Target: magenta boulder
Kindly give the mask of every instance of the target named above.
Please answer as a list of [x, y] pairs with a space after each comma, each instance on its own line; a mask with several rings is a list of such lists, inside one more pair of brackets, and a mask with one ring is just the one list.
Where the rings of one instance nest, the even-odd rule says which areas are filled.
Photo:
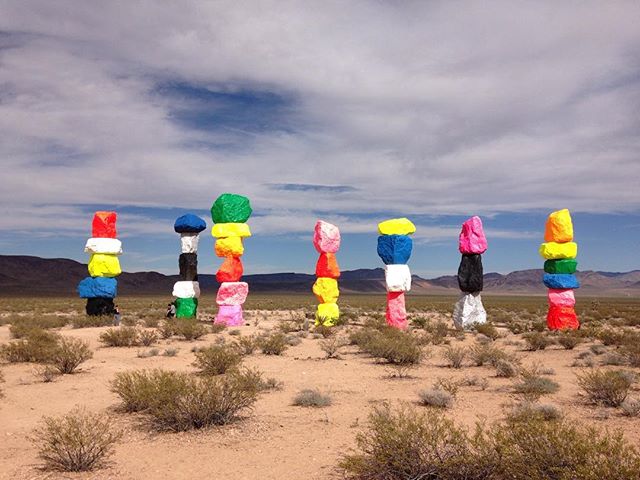
[[459, 252], [465, 254], [483, 254], [487, 249], [487, 241], [484, 233], [481, 219], [477, 216], [473, 216], [463, 223], [461, 232], [459, 238]]
[[337, 226], [321, 220], [318, 220], [315, 226], [313, 241], [316, 250], [320, 253], [335, 253], [339, 250], [341, 241], [340, 231]]

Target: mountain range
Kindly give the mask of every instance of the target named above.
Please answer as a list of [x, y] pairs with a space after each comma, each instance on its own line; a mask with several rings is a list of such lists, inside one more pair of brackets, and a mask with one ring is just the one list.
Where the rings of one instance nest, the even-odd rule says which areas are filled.
[[[0, 255], [0, 295], [74, 295], [77, 283], [87, 275], [87, 265], [73, 260], [57, 258], [51, 259], [29, 256]], [[588, 271], [578, 272], [582, 293], [592, 296], [640, 296], [640, 269], [623, 273]], [[539, 269], [513, 271], [508, 274], [490, 273], [484, 274], [484, 294], [544, 294], [546, 290], [541, 280], [543, 271]], [[242, 278], [250, 284], [251, 291], [269, 293], [309, 293], [315, 280], [315, 275], [298, 273], [249, 274]], [[153, 294], [165, 294], [170, 296], [174, 282], [178, 280], [178, 275], [166, 275], [156, 272], [124, 272], [118, 278], [118, 295]], [[384, 269], [377, 268], [343, 271], [340, 278], [340, 290], [345, 293], [385, 293]], [[414, 275], [412, 281], [412, 294], [459, 294], [456, 275], [427, 279]], [[213, 274], [201, 274], [199, 278], [201, 291], [214, 293], [219, 285]]]

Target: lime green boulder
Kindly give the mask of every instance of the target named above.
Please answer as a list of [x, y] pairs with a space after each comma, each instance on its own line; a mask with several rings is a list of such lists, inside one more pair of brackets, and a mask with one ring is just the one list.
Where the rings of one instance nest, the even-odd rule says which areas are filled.
[[211, 208], [212, 219], [214, 223], [245, 223], [249, 218], [252, 212], [252, 209], [248, 198], [237, 194], [224, 193], [216, 199]]
[[577, 261], [574, 259], [559, 259], [555, 260], [546, 260], [544, 264], [544, 272], [552, 274], [572, 274], [576, 272], [577, 266]]
[[198, 299], [196, 298], [176, 298], [175, 302], [176, 310], [176, 318], [195, 318], [197, 313]]

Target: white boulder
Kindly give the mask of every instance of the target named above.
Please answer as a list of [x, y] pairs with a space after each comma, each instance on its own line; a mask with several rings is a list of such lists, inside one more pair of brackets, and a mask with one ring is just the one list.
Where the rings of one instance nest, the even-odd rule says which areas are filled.
[[199, 298], [200, 292], [199, 283], [196, 281], [179, 281], [174, 284], [172, 295], [178, 298]]
[[456, 328], [461, 329], [468, 329], [472, 328], [474, 324], [481, 324], [486, 323], [486, 312], [483, 306], [480, 292], [468, 293], [461, 295], [454, 308], [453, 319]]
[[89, 238], [86, 243], [84, 250], [85, 253], [94, 254], [101, 254], [122, 255], [122, 245], [121, 241], [115, 238], [96, 238]]
[[385, 277], [386, 287], [388, 292], [408, 292], [411, 288], [411, 273], [408, 265], [404, 264], [391, 264], [385, 266]]

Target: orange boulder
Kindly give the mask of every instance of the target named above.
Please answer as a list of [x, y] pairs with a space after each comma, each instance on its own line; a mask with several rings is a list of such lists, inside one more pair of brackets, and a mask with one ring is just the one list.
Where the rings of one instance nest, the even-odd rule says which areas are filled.
[[340, 277], [340, 270], [334, 253], [321, 253], [316, 266], [316, 277], [324, 277], [336, 279]]
[[220, 268], [216, 274], [217, 281], [221, 283], [226, 282], [238, 282], [242, 276], [243, 272], [243, 266], [241, 261], [239, 257], [226, 257]]

